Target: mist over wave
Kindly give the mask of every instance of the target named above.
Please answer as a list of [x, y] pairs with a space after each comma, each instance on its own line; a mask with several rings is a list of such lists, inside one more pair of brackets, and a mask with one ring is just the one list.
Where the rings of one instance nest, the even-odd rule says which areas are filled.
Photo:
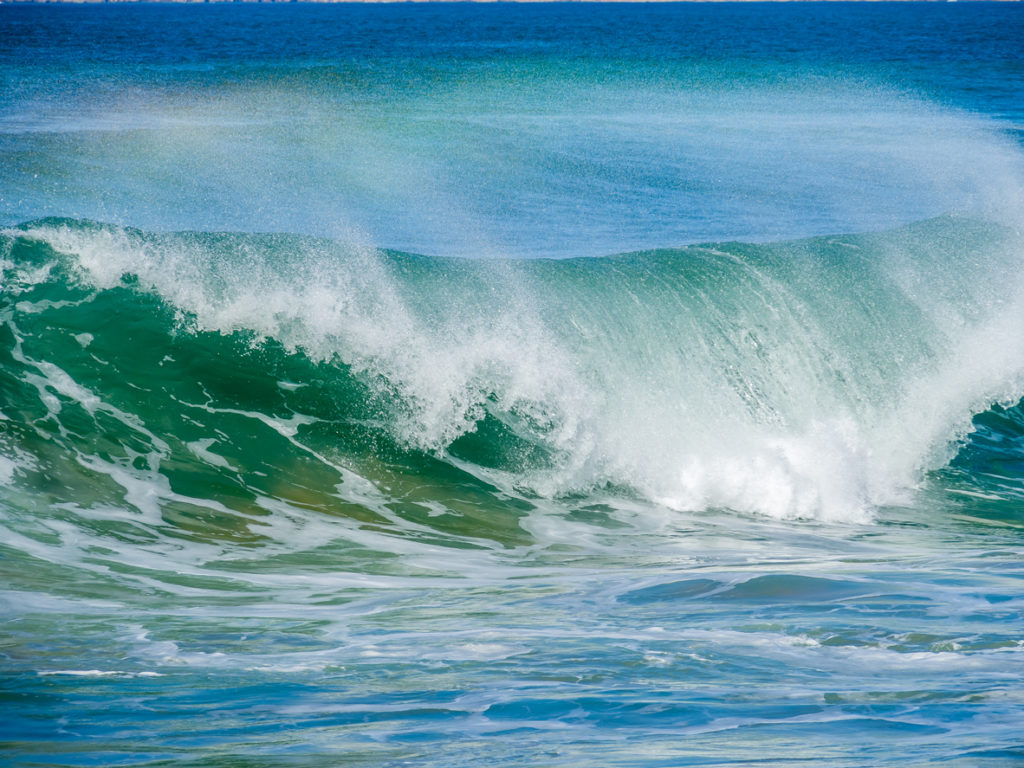
[[568, 60], [544, 50], [466, 62], [443, 55], [406, 58], [385, 52], [371, 67], [357, 57], [324, 63], [302, 59], [276, 69], [236, 61], [226, 73], [173, 62], [175, 78], [136, 73], [132, 89], [111, 89], [106, 67], [87, 60], [69, 86], [30, 71], [20, 87], [30, 94], [0, 112], [0, 148], [10, 159], [0, 211], [7, 225], [47, 215], [94, 219], [156, 230], [295, 232], [441, 256], [494, 257], [590, 257], [724, 239], [756, 242], [887, 229], [955, 211], [1014, 221], [1021, 209], [1024, 161], [1008, 124], [932, 98], [926, 86], [897, 85], [865, 67], [841, 72], [803, 63], [637, 53], [631, 66], [593, 55]]

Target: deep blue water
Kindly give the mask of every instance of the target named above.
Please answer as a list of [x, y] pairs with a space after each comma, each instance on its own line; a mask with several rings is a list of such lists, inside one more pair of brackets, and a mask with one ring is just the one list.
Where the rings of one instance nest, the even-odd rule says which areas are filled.
[[0, 763], [21, 766], [684, 766], [775, 765], [1010, 766], [1024, 761], [1024, 405], [1024, 62], [1024, 11], [1012, 3], [733, 4], [0, 5]]

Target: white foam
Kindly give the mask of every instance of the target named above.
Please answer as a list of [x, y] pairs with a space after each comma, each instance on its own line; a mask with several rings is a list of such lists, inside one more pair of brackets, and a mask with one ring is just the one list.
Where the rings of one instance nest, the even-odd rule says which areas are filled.
[[150, 671], [133, 672], [117, 670], [41, 670], [36, 673], [41, 676], [61, 676], [84, 677], [94, 677], [98, 678], [109, 677], [127, 678], [138, 677], [163, 677], [161, 673]]
[[215, 438], [209, 438], [205, 439], [186, 443], [190, 451], [199, 459], [211, 465], [228, 469], [234, 469], [231, 465], [224, 457], [210, 451], [209, 447], [217, 442]]
[[13, 460], [0, 454], [0, 486], [4, 486], [9, 485], [13, 481], [15, 472], [19, 465]]

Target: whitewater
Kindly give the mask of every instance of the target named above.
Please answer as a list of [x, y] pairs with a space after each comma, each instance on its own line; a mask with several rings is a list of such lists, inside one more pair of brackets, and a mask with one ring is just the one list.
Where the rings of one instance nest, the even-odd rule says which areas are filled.
[[1022, 760], [1024, 419], [1024, 120], [1023, 17], [1015, 4], [535, 5], [0, 6], [0, 760], [16, 766], [629, 765], [1013, 765]]

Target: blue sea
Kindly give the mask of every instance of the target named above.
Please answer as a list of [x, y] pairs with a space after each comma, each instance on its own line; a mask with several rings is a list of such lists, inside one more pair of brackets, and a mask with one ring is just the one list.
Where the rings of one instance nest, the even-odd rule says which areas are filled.
[[0, 5], [0, 764], [14, 766], [146, 766], [154, 768], [865, 766], [981, 768], [1024, 764], [1024, 6], [1014, 3]]

